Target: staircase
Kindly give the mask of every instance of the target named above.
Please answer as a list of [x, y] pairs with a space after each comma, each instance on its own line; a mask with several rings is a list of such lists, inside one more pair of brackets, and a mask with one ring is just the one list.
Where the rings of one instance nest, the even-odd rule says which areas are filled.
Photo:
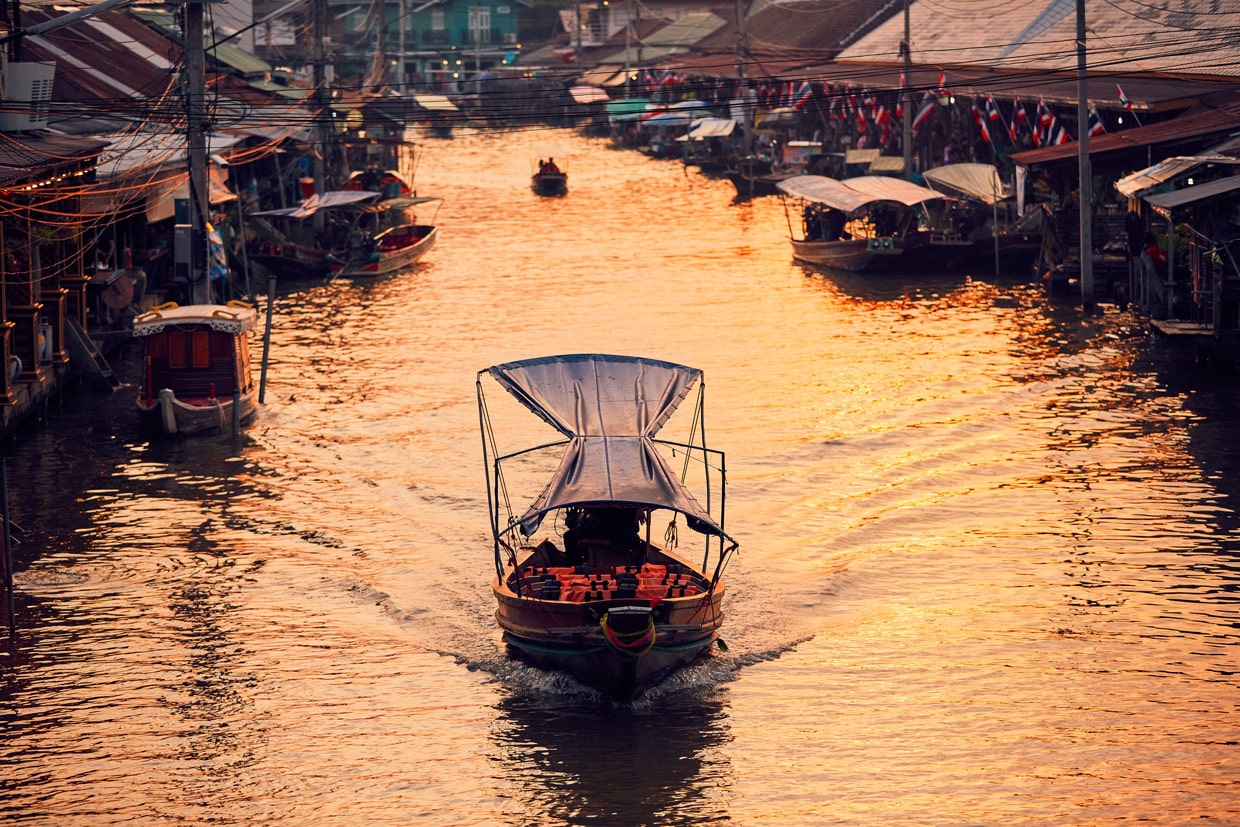
[[116, 375], [91, 338], [76, 319], [68, 316], [65, 320], [66, 342], [72, 364], [79, 367], [82, 375], [86, 377], [93, 387], [113, 392], [122, 386], [122, 382]]

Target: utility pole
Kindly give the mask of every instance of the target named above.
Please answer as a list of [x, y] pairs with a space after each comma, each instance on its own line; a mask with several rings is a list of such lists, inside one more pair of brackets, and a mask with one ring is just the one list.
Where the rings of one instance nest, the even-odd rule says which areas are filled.
[[735, 6], [736, 10], [737, 40], [736, 54], [737, 66], [738, 92], [741, 102], [741, 123], [743, 147], [742, 156], [747, 155], [752, 151], [752, 130], [753, 111], [746, 79], [745, 66], [745, 59], [747, 51], [747, 45], [744, 24], [745, 11], [742, 0], [736, 0]]
[[399, 94], [403, 95], [407, 93], [406, 86], [407, 71], [406, 58], [406, 27], [407, 21], [406, 0], [400, 0], [399, 6], [398, 31], [398, 43], [399, 55], [397, 65], [398, 76], [396, 80], [396, 86]]
[[[313, 171], [316, 195], [327, 191], [327, 159], [331, 151], [332, 134], [331, 101], [327, 78], [327, 56], [325, 42], [327, 27], [327, 0], [313, 0], [314, 28], [314, 96], [315, 103], [318, 151], [313, 159]], [[324, 224], [324, 214], [319, 210], [312, 218], [316, 231], [322, 231]]]
[[580, 2], [575, 3], [575, 46], [574, 55], [576, 68], [580, 71], [582, 67], [582, 31], [581, 6]]
[[1080, 277], [1082, 308], [1085, 313], [1092, 313], [1094, 309], [1094, 297], [1092, 259], [1091, 169], [1090, 164], [1087, 96], [1085, 0], [1076, 0], [1076, 40], [1078, 71], [1078, 146], [1080, 245]]
[[185, 75], [183, 79], [183, 91], [187, 109], [187, 119], [190, 234], [189, 290], [191, 304], [209, 304], [212, 300], [209, 272], [209, 244], [207, 226], [209, 208], [206, 141], [207, 124], [204, 109], [206, 99], [205, 88], [204, 0], [189, 0], [184, 8]]
[[913, 176], [912, 161], [912, 101], [909, 89], [912, 63], [911, 58], [910, 17], [909, 0], [904, 0], [903, 12], [904, 16], [904, 36], [901, 46], [904, 70], [900, 93], [902, 105], [902, 137], [904, 176], [906, 180], [912, 180]]

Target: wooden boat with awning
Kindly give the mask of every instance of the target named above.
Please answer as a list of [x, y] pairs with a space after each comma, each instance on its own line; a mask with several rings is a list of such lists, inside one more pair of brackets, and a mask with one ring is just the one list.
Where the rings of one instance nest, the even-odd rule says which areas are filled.
[[841, 180], [819, 175], [800, 175], [778, 183], [784, 204], [794, 259], [809, 264], [854, 272], [907, 268], [924, 269], [957, 249], [959, 240], [950, 232], [939, 228], [939, 224], [924, 205], [947, 200], [943, 194], [900, 179], [883, 176], [862, 176]]
[[258, 389], [253, 378], [247, 335], [256, 327], [257, 313], [253, 306], [239, 302], [179, 306], [174, 303], [163, 304], [133, 319], [133, 336], [143, 341], [143, 378], [136, 404], [142, 429], [174, 436], [227, 431], [248, 421], [256, 413]]
[[[478, 394], [495, 568], [492, 588], [497, 604], [496, 617], [510, 654], [537, 667], [566, 673], [612, 699], [629, 700], [711, 651], [722, 623], [723, 571], [737, 545], [722, 525], [725, 471], [723, 453], [706, 448], [702, 426], [703, 391], [699, 369], [640, 357], [580, 354], [537, 358], [496, 365], [478, 372]], [[549, 441], [501, 453], [483, 387], [490, 378], [554, 430]], [[695, 387], [697, 393], [687, 441], [668, 441], [656, 435]], [[679, 553], [682, 526], [702, 544], [691, 558]], [[521, 511], [513, 511], [510, 493], [521, 489], [538, 492]], [[657, 543], [651, 538], [653, 524], [668, 524]]]

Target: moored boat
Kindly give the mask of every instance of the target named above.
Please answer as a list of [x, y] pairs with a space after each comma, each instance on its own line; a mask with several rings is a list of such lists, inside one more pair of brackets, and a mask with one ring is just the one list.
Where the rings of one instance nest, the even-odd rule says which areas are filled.
[[226, 304], [178, 305], [174, 303], [163, 304], [134, 318], [133, 335], [143, 340], [143, 380], [136, 403], [141, 427], [152, 432], [185, 435], [225, 431], [248, 421], [257, 412], [257, 387], [253, 378], [247, 335], [256, 327], [257, 311], [251, 306], [237, 301]]
[[[478, 373], [478, 401], [482, 428], [495, 568], [492, 590], [497, 603], [496, 617], [510, 654], [537, 667], [564, 672], [613, 699], [628, 701], [712, 650], [722, 621], [723, 571], [737, 545], [722, 526], [725, 472], [723, 452], [707, 449], [701, 430], [703, 395], [700, 370], [672, 363], [638, 357], [579, 354], [529, 359], [492, 366]], [[484, 394], [483, 377], [490, 377], [533, 413], [554, 427], [561, 439], [501, 454]], [[655, 436], [696, 386], [697, 395], [688, 442], [671, 442]], [[704, 543], [692, 561], [677, 552], [682, 520]], [[520, 514], [511, 511], [509, 492], [527, 489], [538, 492]], [[659, 545], [651, 541], [651, 525], [667, 517], [670, 521]], [[674, 451], [678, 470], [670, 464]]]
[[[933, 229], [923, 205], [927, 202], [944, 199], [940, 193], [899, 179], [875, 176], [865, 176], [841, 181], [824, 176], [802, 175], [782, 181], [777, 187], [783, 195], [794, 259], [809, 264], [854, 272], [896, 269], [900, 267], [921, 268], [933, 262], [932, 254], [954, 248], [955, 241], [950, 234]], [[797, 211], [799, 220], [794, 222], [792, 213]]]
[[[436, 224], [415, 223], [413, 210], [417, 206], [442, 198], [393, 195], [385, 198], [378, 192], [367, 190], [341, 190], [312, 195], [296, 207], [253, 213], [248, 219], [262, 238], [250, 246], [249, 258], [278, 276], [309, 278], [328, 276], [370, 276], [390, 273], [415, 263], [434, 246], [438, 233]], [[271, 223], [275, 218], [292, 219], [286, 232], [277, 232]], [[314, 235], [312, 219], [322, 213], [323, 231]], [[400, 182], [389, 174], [389, 182]]]
[[376, 276], [390, 273], [406, 268], [419, 260], [433, 247], [438, 235], [438, 229], [435, 225], [423, 224], [403, 224], [380, 231], [374, 238], [364, 235], [354, 239], [346, 249], [333, 258], [328, 268], [334, 275], [349, 277]]

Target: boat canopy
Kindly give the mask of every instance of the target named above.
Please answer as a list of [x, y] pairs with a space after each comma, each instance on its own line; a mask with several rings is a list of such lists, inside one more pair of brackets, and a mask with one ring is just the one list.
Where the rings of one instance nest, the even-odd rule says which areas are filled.
[[534, 533], [548, 511], [577, 505], [614, 503], [670, 509], [686, 514], [693, 529], [727, 538], [726, 534], [680, 480], [658, 451], [653, 439], [702, 375], [699, 369], [653, 359], [595, 354], [580, 354], [536, 358], [497, 365], [484, 370], [526, 407], [569, 439], [559, 466], [550, 482], [519, 520], [526, 537]]
[[606, 104], [606, 110], [610, 119], [614, 121], [638, 121], [647, 110], [649, 98], [639, 97], [614, 100]]
[[299, 205], [294, 207], [268, 210], [248, 214], [252, 216], [266, 216], [300, 218], [310, 217], [320, 210], [355, 204], [378, 199], [380, 194], [374, 191], [358, 190], [336, 190], [323, 193], [314, 193]]
[[169, 326], [204, 326], [217, 331], [238, 335], [254, 329], [257, 321], [257, 312], [254, 307], [247, 304], [207, 304], [179, 306], [173, 303], [156, 307], [136, 317], [133, 322], [133, 337], [149, 336], [162, 331]]
[[943, 194], [927, 187], [923, 187], [900, 178], [872, 175], [844, 179], [841, 183], [853, 189], [870, 195], [882, 200], [899, 202], [911, 207], [926, 201], [947, 198]]
[[815, 175], [800, 175], [779, 182], [777, 186], [783, 193], [849, 213], [853, 212], [879, 199], [856, 190], [833, 178]]
[[942, 166], [924, 171], [923, 176], [932, 186], [944, 188], [980, 200], [989, 206], [1012, 196], [1011, 192], [1007, 190], [996, 168], [990, 164], [976, 163], [956, 163]]
[[927, 201], [947, 198], [942, 193], [901, 179], [884, 176], [863, 176], [840, 180], [818, 175], [804, 175], [792, 177], [776, 185], [783, 193], [849, 213], [875, 202], [884, 201], [897, 202], [912, 207]]

